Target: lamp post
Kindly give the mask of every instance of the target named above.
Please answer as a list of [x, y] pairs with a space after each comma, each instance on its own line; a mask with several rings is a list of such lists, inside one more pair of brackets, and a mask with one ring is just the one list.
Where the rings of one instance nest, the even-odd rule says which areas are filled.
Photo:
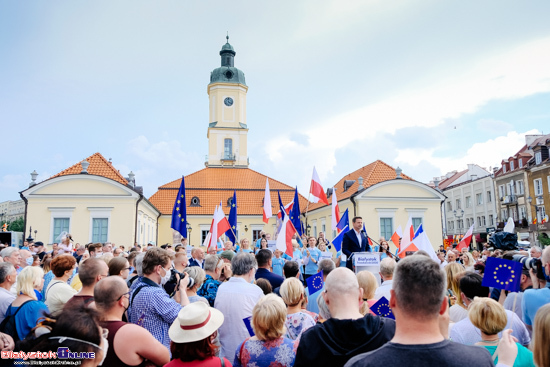
[[308, 224], [306, 228], [307, 230], [307, 235], [310, 236], [311, 226]]
[[246, 224], [244, 227], [245, 232], [248, 232], [248, 227]]
[[191, 236], [192, 228], [190, 224], [188, 222], [186, 227], [189, 234], [189, 239], [188, 243], [191, 244]]
[[[540, 236], [539, 229], [539, 222], [538, 211], [539, 209], [537, 205], [536, 204], [532, 204], [533, 199], [530, 195], [527, 199], [527, 202], [532, 206], [535, 208], [535, 212], [536, 224], [535, 222], [536, 227], [536, 231], [537, 235], [535, 239], [535, 244], [537, 240], [538, 242], [538, 237]], [[542, 196], [540, 196], [536, 198], [538, 199], [542, 199]]]

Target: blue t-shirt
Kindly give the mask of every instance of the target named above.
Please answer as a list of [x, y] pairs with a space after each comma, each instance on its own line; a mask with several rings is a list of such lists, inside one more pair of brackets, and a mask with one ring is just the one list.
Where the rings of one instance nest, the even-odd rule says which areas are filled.
[[283, 267], [285, 263], [285, 260], [286, 259], [273, 257], [272, 259], [272, 263], [273, 273], [274, 273], [280, 276], [283, 276]]
[[[318, 263], [321, 253], [320, 249], [314, 248], [307, 248], [308, 251], [309, 249], [310, 254], [310, 258], [308, 263], [305, 268], [305, 274], [316, 274], [318, 271]], [[306, 250], [304, 250], [303, 255], [304, 258], [306, 258], [307, 254]], [[314, 258], [315, 262], [311, 260]]]
[[544, 288], [542, 289], [533, 289], [525, 290], [522, 301], [522, 308], [523, 322], [527, 325], [533, 325], [536, 313], [540, 307], [550, 302], [550, 288]]
[[346, 261], [342, 260], [341, 256], [343, 252], [339, 251], [338, 250], [336, 258], [340, 258], [340, 267], [346, 267]]

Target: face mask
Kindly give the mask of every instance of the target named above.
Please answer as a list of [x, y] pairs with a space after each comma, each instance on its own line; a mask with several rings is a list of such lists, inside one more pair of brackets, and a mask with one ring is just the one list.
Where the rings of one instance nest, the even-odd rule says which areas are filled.
[[101, 257], [103, 254], [104, 253], [96, 253], [95, 256], [97, 258]]
[[109, 347], [109, 343], [107, 339], [102, 337], [104, 345], [104, 347], [100, 349], [102, 349], [103, 350], [103, 354], [101, 362], [97, 365], [102, 366], [104, 362], [107, 355], [107, 354]]
[[35, 289], [34, 292], [36, 296], [38, 301], [41, 301], [42, 299], [42, 293]]
[[40, 250], [36, 247], [34, 247], [33, 250], [34, 253], [38, 253], [39, 251]]
[[171, 275], [171, 271], [166, 271], [166, 269], [164, 269], [166, 272], [165, 276], [161, 278], [161, 284], [162, 286], [166, 284], [170, 279]]
[[129, 270], [129, 274], [132, 274], [134, 271], [135, 269], [132, 265]]
[[26, 259], [26, 263], [28, 266], [32, 266], [33, 262], [34, 261], [32, 257], [30, 257]]
[[487, 257], [486, 255], [483, 255], [482, 258], [483, 261], [486, 261]]

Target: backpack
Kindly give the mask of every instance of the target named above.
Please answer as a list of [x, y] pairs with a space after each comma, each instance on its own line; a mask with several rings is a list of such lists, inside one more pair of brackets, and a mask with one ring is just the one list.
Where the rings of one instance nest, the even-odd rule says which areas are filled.
[[12, 306], [10, 305], [7, 310], [5, 319], [0, 323], [0, 331], [11, 336], [16, 344], [20, 340], [17, 332], [16, 327], [15, 317], [17, 314], [25, 305], [34, 300], [27, 300], [18, 307], [14, 314], [7, 315], [11, 312]]

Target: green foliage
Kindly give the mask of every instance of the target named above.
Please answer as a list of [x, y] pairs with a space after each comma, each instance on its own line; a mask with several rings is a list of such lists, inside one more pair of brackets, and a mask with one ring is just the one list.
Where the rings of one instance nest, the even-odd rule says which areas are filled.
[[[25, 227], [24, 224], [24, 220], [23, 218], [19, 218], [15, 220], [10, 222], [7, 222], [8, 226], [7, 229], [8, 231], [23, 232]], [[5, 222], [6, 221], [2, 221], [1, 225], [3, 225]]]
[[538, 238], [538, 239], [540, 242], [542, 248], [545, 248], [546, 246], [550, 246], [550, 238], [548, 238], [548, 236], [539, 235]]

